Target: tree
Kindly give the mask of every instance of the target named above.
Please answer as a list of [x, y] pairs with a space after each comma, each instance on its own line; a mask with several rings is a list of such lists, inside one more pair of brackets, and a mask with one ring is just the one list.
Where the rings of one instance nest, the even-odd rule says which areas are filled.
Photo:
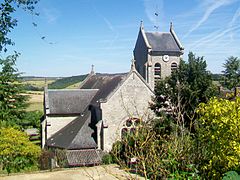
[[3, 0], [5, 1], [0, 4], [0, 47], [0, 52], [5, 51], [6, 53], [7, 49], [6, 45], [14, 45], [14, 43], [8, 36], [12, 29], [17, 26], [17, 19], [13, 18], [13, 14], [16, 10], [16, 7], [21, 7], [26, 11], [30, 12], [31, 14], [38, 15], [37, 13], [34, 13], [34, 5], [39, 1], [37, 0]]
[[31, 142], [30, 142], [26, 133], [20, 131], [13, 128], [0, 128], [0, 164], [4, 167], [2, 168], [8, 172], [8, 173], [15, 172], [36, 166], [37, 166], [38, 159], [40, 155], [41, 151], [40, 147], [39, 147]]
[[[19, 124], [24, 112], [24, 108], [26, 107], [26, 97], [22, 95], [23, 91], [22, 85], [20, 84], [18, 71], [15, 66], [17, 58], [20, 54], [16, 53], [5, 58], [0, 58], [0, 69], [1, 67], [0, 76], [0, 83], [1, 81], [0, 88], [0, 125], [8, 125]], [[7, 50], [7, 45], [14, 45], [14, 43], [8, 36], [12, 29], [17, 26], [17, 19], [13, 18], [13, 14], [16, 10], [16, 8], [20, 7], [32, 14], [37, 14], [34, 11], [34, 6], [39, 0], [4, 0], [0, 5], [0, 52], [4, 51], [5, 53]]]
[[183, 126], [187, 125], [191, 130], [193, 118], [195, 120], [195, 110], [199, 103], [205, 103], [213, 96], [217, 93], [217, 88], [213, 84], [211, 75], [209, 71], [206, 70], [207, 66], [206, 62], [203, 57], [196, 57], [191, 51], [188, 56], [188, 63], [181, 60], [180, 64], [177, 70], [164, 80], [160, 80], [157, 85], [155, 89], [155, 94], [154, 103], [151, 107], [157, 115], [161, 115], [162, 113], [170, 115], [177, 121], [177, 123]]
[[222, 84], [224, 86], [231, 90], [233, 88], [240, 85], [240, 59], [236, 57], [230, 56], [226, 61], [224, 65], [225, 70], [221, 72], [225, 73], [224, 74], [224, 76]]
[[221, 179], [224, 173], [231, 170], [240, 171], [240, 164], [239, 166], [240, 158], [240, 97], [236, 97], [235, 101], [230, 101], [225, 99], [221, 99], [213, 98], [207, 103], [201, 103], [197, 111], [200, 116], [198, 120], [199, 127], [197, 129], [197, 135], [198, 153], [196, 153], [196, 158], [199, 165], [199, 170], [201, 170], [201, 174], [208, 179]]
[[14, 54], [16, 55], [9, 56], [5, 59], [0, 59], [1, 70], [0, 73], [0, 83], [1, 81], [0, 88], [0, 124], [1, 126], [8, 125], [20, 125], [21, 123], [21, 119], [23, 118], [26, 106], [27, 96], [22, 95], [23, 91], [23, 86], [20, 82], [19, 79], [19, 75], [20, 75], [15, 67], [15, 63], [18, 56], [18, 54]]

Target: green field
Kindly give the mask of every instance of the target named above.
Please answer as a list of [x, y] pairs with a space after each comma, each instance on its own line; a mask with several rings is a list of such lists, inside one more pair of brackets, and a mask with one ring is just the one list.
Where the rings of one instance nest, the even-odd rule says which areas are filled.
[[78, 83], [73, 84], [65, 88], [68, 89], [78, 89], [81, 83], [82, 82], [78, 82]]
[[87, 75], [78, 75], [80, 76], [75, 76], [62, 78], [44, 77], [23, 77], [22, 80], [24, 85], [26, 85], [26, 88], [25, 88], [27, 91], [26, 95], [28, 95], [30, 97], [28, 102], [29, 106], [27, 107], [27, 111], [43, 111], [43, 90], [47, 83], [49, 89], [77, 89], [86, 76]]
[[38, 80], [33, 80], [23, 81], [23, 84], [29, 84], [33, 86], [41, 88], [41, 87], [45, 87], [47, 85], [45, 84], [50, 84], [56, 80], [47, 80], [45, 83], [45, 79], [40, 79]]
[[27, 111], [43, 111], [43, 91], [29, 91], [25, 94], [28, 95], [30, 97], [28, 102], [29, 106], [27, 107]]

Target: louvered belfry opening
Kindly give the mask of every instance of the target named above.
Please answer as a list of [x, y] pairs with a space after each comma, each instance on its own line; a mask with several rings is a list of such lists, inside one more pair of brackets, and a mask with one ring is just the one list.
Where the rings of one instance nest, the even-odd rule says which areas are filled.
[[154, 67], [154, 81], [156, 85], [157, 81], [159, 81], [161, 78], [161, 67], [160, 63], [156, 63]]

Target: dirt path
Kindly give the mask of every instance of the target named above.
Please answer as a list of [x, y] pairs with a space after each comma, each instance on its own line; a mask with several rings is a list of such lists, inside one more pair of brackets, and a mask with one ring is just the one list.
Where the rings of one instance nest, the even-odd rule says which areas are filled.
[[137, 176], [133, 174], [130, 174], [124, 171], [119, 169], [117, 165], [108, 165], [106, 166], [85, 167], [71, 169], [67, 169], [62, 171], [46, 172], [42, 172], [31, 174], [25, 174], [13, 175], [2, 177], [0, 177], [1, 180], [50, 180], [48, 179], [55, 180], [103, 180], [107, 180], [122, 179], [120, 180], [129, 179], [145, 179], [141, 177], [137, 177]]

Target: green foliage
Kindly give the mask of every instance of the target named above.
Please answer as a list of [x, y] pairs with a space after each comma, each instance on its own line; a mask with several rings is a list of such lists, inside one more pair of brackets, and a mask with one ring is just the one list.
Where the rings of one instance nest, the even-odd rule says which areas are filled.
[[78, 76], [67, 77], [65, 78], [59, 79], [52, 83], [48, 85], [48, 88], [51, 89], [63, 89], [69, 86], [82, 81], [86, 78], [87, 75], [80, 75]]
[[239, 180], [240, 178], [240, 176], [237, 172], [233, 171], [228, 171], [230, 172], [226, 172], [224, 175], [223, 180]]
[[240, 59], [232, 56], [227, 59], [225, 64], [224, 65], [225, 70], [223, 71], [224, 75], [224, 77], [223, 82], [221, 82], [224, 87], [226, 87], [231, 90], [231, 89], [240, 85]]
[[155, 89], [155, 95], [154, 103], [151, 108], [154, 110], [157, 115], [161, 115], [163, 113], [167, 110], [171, 111], [173, 119], [176, 119], [178, 124], [184, 122], [187, 126], [191, 128], [192, 120], [195, 119], [195, 110], [199, 103], [206, 102], [213, 96], [217, 94], [217, 88], [213, 84], [211, 74], [207, 70], [207, 65], [205, 60], [201, 57], [196, 57], [191, 51], [188, 56], [188, 63], [181, 61], [179, 66], [177, 70], [172, 73], [170, 77], [168, 77], [164, 80], [160, 80], [157, 85]]
[[68, 161], [66, 155], [66, 150], [64, 149], [56, 149], [55, 151], [56, 159], [57, 163], [60, 168], [64, 168], [69, 167], [68, 165]]
[[20, 131], [13, 128], [0, 128], [0, 164], [2, 164], [4, 170], [5, 170], [9, 173], [14, 172], [18, 172], [25, 169], [30, 168], [34, 166], [37, 166], [38, 158], [40, 154], [41, 150], [40, 147], [37, 146], [33, 144], [28, 140], [28, 136], [23, 132]]
[[24, 90], [29, 91], [42, 91], [45, 89], [42, 87], [37, 87], [30, 84], [25, 84], [24, 86]]
[[103, 155], [102, 159], [102, 163], [105, 164], [110, 164], [114, 163], [114, 159], [112, 155], [112, 154], [107, 153]]
[[31, 111], [29, 112], [25, 112], [25, 113], [22, 119], [20, 124], [22, 128], [23, 127], [24, 129], [31, 128], [36, 128], [40, 130], [41, 123], [40, 120], [43, 115], [43, 112], [39, 111]]
[[224, 173], [230, 170], [235, 170], [240, 171], [240, 164], [239, 166], [240, 159], [240, 97], [236, 97], [235, 101], [229, 101], [229, 100], [213, 98], [206, 104], [200, 104], [198, 111], [199, 117], [199, 126], [197, 130], [198, 136], [197, 143], [198, 141], [198, 154], [199, 168], [204, 176], [209, 178], [220, 179]]
[[4, 51], [5, 53], [7, 50], [6, 46], [9, 45], [14, 45], [14, 43], [8, 36], [12, 29], [17, 26], [17, 21], [13, 16], [13, 15], [16, 10], [16, 6], [19, 7], [23, 8], [24, 10], [36, 15], [38, 14], [34, 13], [34, 5], [39, 1], [37, 0], [4, 0], [0, 5], [0, 15], [1, 13], [0, 20], [0, 52]]
[[44, 150], [43, 150], [40, 156], [39, 161], [40, 169], [43, 170], [51, 169], [51, 159], [54, 158], [54, 153], [50, 151]]
[[[169, 134], [165, 134], [162, 132], [167, 132], [169, 127], [167, 126], [154, 127], [153, 124], [158, 125], [162, 123], [150, 122], [148, 124], [144, 123], [141, 123], [140, 127], [136, 129], [136, 133], [130, 133], [120, 141], [114, 144], [113, 148], [111, 153], [115, 156], [114, 157], [121, 166], [128, 167], [133, 170], [142, 175], [146, 178], [154, 179], [158, 179], [175, 178], [181, 179], [193, 177], [195, 178], [198, 177], [195, 169], [193, 164], [194, 156], [193, 141], [191, 136], [187, 133], [182, 134], [182, 136], [176, 135], [174, 130]], [[131, 162], [132, 157], [136, 159], [136, 162]], [[161, 129], [161, 131], [156, 131], [157, 129]]]
[[222, 80], [222, 76], [224, 75], [220, 74], [212, 74], [212, 80], [215, 81], [221, 81]]
[[20, 124], [21, 119], [24, 115], [25, 109], [27, 105], [27, 96], [22, 95], [23, 91], [23, 86], [19, 80], [19, 75], [18, 71], [15, 67], [16, 60], [18, 56], [18, 54], [14, 54], [16, 55], [9, 56], [5, 59], [0, 59], [1, 70], [0, 73], [0, 83], [1, 81], [0, 88], [0, 125], [2, 126], [9, 125], [13, 125]]

